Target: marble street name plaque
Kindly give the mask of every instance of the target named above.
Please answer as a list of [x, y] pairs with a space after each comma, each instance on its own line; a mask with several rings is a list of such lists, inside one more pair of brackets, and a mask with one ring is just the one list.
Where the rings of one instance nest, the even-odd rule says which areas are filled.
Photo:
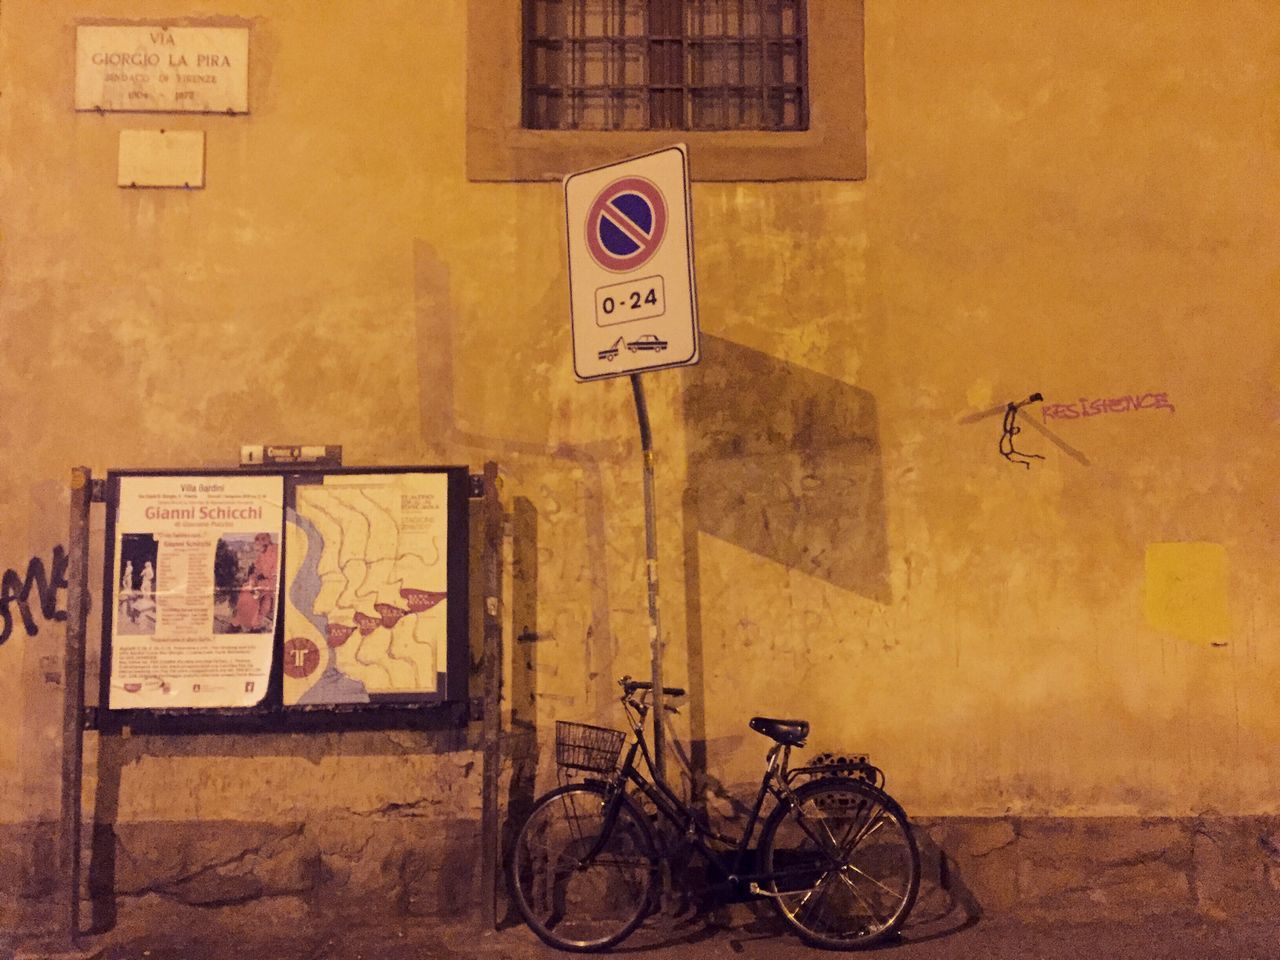
[[81, 25], [77, 27], [75, 109], [112, 111], [248, 113], [248, 75], [249, 27], [186, 27], [155, 25]]

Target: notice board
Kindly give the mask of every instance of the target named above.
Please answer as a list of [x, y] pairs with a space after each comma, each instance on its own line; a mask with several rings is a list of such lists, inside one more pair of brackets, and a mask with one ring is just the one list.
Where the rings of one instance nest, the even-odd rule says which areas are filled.
[[285, 726], [300, 716], [393, 716], [467, 699], [468, 551], [468, 473], [466, 467], [396, 467], [369, 469], [214, 471], [113, 471], [108, 474], [100, 712], [123, 723], [156, 716], [250, 718], [269, 728], [273, 718]]

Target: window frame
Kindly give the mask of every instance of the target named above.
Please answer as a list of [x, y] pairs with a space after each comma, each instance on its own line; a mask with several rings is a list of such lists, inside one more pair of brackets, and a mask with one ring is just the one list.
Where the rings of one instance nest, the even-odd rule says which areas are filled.
[[522, 126], [523, 66], [522, 4], [513, 0], [468, 0], [467, 45], [467, 176], [472, 181], [555, 181], [574, 171], [587, 169], [682, 142], [688, 146], [692, 179], [706, 181], [857, 180], [867, 177], [863, 22], [863, 0], [808, 0], [808, 66], [809, 130], [799, 131], [712, 131], [700, 130], [592, 131], [527, 129]]

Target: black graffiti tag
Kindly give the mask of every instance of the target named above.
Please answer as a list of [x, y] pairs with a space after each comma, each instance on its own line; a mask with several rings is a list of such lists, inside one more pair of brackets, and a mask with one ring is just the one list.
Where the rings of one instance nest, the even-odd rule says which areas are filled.
[[37, 637], [39, 630], [31, 609], [31, 592], [34, 587], [38, 599], [40, 612], [45, 621], [64, 622], [67, 618], [67, 612], [58, 608], [58, 592], [67, 588], [68, 557], [64, 546], [58, 545], [53, 550], [51, 570], [48, 575], [41, 557], [32, 557], [28, 563], [24, 580], [15, 569], [6, 569], [0, 581], [0, 644], [5, 643], [14, 631], [14, 604], [28, 637]]

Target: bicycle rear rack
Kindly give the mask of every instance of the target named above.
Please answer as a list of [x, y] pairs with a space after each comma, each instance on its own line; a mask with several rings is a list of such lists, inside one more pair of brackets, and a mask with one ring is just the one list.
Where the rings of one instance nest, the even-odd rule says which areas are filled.
[[825, 752], [817, 755], [805, 766], [788, 770], [785, 778], [788, 785], [792, 784], [794, 780], [801, 777], [812, 780], [824, 778], [839, 777], [864, 780], [879, 789], [883, 789], [885, 784], [885, 775], [880, 768], [871, 763], [867, 755], [852, 753], [837, 754]]

